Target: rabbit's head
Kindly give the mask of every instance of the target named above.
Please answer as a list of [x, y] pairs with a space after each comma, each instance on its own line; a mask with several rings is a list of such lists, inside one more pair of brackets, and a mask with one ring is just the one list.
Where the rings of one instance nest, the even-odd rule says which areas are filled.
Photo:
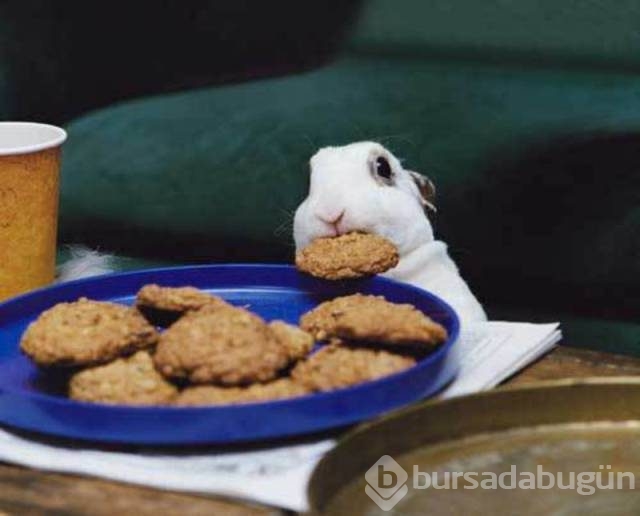
[[310, 159], [310, 181], [308, 197], [298, 207], [294, 220], [294, 238], [297, 250], [303, 248], [316, 238], [338, 235], [354, 231], [361, 231], [381, 235], [395, 244], [402, 257], [435, 237], [426, 212], [434, 211], [435, 188], [429, 179], [415, 172], [404, 169], [399, 160], [383, 146], [374, 142], [358, 142], [343, 146], [322, 148]]

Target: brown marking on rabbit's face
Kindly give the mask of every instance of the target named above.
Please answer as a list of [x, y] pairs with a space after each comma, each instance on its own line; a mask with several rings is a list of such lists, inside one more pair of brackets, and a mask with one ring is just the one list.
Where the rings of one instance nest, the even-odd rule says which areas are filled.
[[422, 204], [426, 211], [434, 213], [437, 212], [436, 205], [435, 207], [436, 190], [435, 186], [429, 178], [417, 172], [412, 171], [408, 171], [418, 188], [420, 195]]

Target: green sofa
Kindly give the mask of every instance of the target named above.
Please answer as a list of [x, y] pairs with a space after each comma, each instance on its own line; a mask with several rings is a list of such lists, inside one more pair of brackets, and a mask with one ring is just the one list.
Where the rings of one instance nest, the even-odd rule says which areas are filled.
[[[92, 82], [84, 75], [81, 102], [57, 99], [46, 116], [65, 123], [70, 135], [64, 153], [60, 243], [82, 243], [118, 254], [123, 269], [162, 264], [243, 261], [291, 261], [291, 214], [306, 193], [308, 157], [320, 146], [366, 139], [378, 140], [437, 183], [439, 195], [435, 226], [491, 317], [534, 321], [561, 320], [567, 344], [640, 355], [640, 60], [636, 5], [627, 0], [611, 5], [604, 2], [422, 0], [337, 2], [330, 8], [307, 7], [318, 12], [294, 11], [286, 21], [252, 3], [199, 2], [194, 18], [167, 11], [139, 49], [129, 33], [135, 51], [99, 72], [95, 95], [85, 92]], [[191, 34], [176, 53], [162, 36], [174, 25]], [[75, 63], [72, 58], [56, 74], [64, 80]], [[0, 86], [10, 100], [10, 76]], [[155, 51], [168, 52], [165, 69]], [[263, 23], [251, 22], [256, 8]], [[245, 48], [237, 42], [250, 33]], [[117, 58], [101, 46], [102, 56]], [[88, 28], [73, 37], [87, 37]], [[284, 10], [297, 3], [283, 2]]]

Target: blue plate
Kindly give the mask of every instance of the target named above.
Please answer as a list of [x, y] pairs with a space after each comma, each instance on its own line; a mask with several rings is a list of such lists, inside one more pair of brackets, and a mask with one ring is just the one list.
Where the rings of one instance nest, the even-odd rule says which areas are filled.
[[[341, 282], [321, 281], [299, 273], [292, 266], [270, 265], [215, 265], [160, 269], [110, 275], [58, 285], [15, 298], [0, 305], [0, 422], [20, 429], [69, 438], [95, 441], [153, 445], [223, 443], [291, 437], [356, 423], [432, 394], [452, 379], [456, 371], [456, 364], [450, 352], [459, 334], [458, 318], [450, 307], [437, 297], [421, 289], [379, 277]], [[26, 326], [44, 310], [59, 302], [75, 300], [80, 296], [130, 304], [139, 288], [149, 282], [169, 286], [191, 285], [216, 294], [237, 305], [245, 305], [268, 320], [279, 319], [296, 323], [302, 314], [324, 300], [354, 292], [381, 295], [392, 301], [411, 303], [447, 328], [450, 339], [433, 353], [408, 370], [379, 380], [327, 393], [320, 393], [287, 400], [222, 407], [187, 408], [114, 406], [77, 402], [64, 397], [64, 384], [58, 377], [38, 370], [19, 350], [19, 340]]]

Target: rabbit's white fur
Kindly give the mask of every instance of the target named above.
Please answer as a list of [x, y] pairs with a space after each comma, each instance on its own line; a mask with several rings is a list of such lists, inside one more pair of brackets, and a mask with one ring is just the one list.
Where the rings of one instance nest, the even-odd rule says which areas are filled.
[[56, 281], [63, 282], [111, 273], [113, 270], [111, 263], [113, 259], [113, 255], [103, 254], [82, 246], [70, 246], [70, 259], [58, 267]]
[[[456, 311], [463, 322], [486, 320], [486, 315], [482, 307], [460, 275], [457, 267], [448, 254], [446, 244], [434, 239], [433, 229], [424, 211], [424, 201], [412, 172], [404, 169], [399, 160], [381, 144], [366, 141], [338, 147], [321, 148], [310, 160], [310, 183], [308, 197], [299, 205], [294, 218], [294, 238], [297, 250], [303, 248], [316, 238], [337, 235], [357, 230], [381, 235], [395, 244], [400, 254], [399, 264], [384, 275], [429, 290], [447, 301]], [[386, 157], [393, 173], [393, 181], [387, 182], [376, 176], [375, 162], [378, 157]]]

